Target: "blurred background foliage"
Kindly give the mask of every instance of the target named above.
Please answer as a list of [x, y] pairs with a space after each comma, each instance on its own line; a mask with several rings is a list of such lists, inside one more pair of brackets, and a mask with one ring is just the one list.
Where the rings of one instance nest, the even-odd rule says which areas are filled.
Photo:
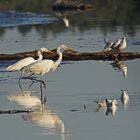
[[[89, 12], [84, 12], [80, 15], [76, 14], [75, 16], [69, 15], [69, 19], [72, 24], [73, 27], [77, 27], [81, 32], [90, 28], [94, 26], [94, 28], [99, 27], [99, 28], [103, 28], [102, 30], [109, 30], [108, 27], [115, 26], [125, 26], [126, 28], [126, 25], [133, 30], [135, 30], [133, 28], [137, 26], [135, 25], [140, 25], [140, 7], [139, 9], [140, 4], [140, 0], [90, 0], [77, 0], [81, 3], [90, 4], [93, 6], [93, 10]], [[52, 9], [52, 5], [54, 4], [55, 0], [0, 0], [0, 11], [11, 10], [23, 12], [30, 12], [47, 14], [53, 17], [55, 16], [59, 19], [61, 17], [57, 17]], [[65, 30], [65, 27], [58, 24], [55, 24], [55, 26], [51, 25], [49, 25], [49, 29], [53, 32], [59, 32]], [[40, 29], [37, 25], [37, 27], [35, 27], [38, 31], [43, 30], [41, 29], [46, 30], [43, 28], [48, 28], [42, 24]], [[18, 27], [20, 31], [25, 31], [22, 27]], [[91, 21], [89, 18], [87, 21], [87, 17], [92, 17]], [[28, 31], [31, 27], [28, 27], [27, 30]], [[5, 31], [0, 31], [1, 33]], [[84, 25], [85, 26], [80, 26], [80, 25]], [[89, 25], [93, 24], [92, 25], [92, 26]]]

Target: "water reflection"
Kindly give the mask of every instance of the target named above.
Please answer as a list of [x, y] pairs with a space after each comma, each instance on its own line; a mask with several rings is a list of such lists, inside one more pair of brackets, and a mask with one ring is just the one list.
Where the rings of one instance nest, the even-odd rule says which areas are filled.
[[[25, 91], [21, 91], [21, 94], [19, 95], [8, 95], [7, 97], [10, 102], [14, 102], [23, 107], [28, 109], [27, 111], [25, 110], [16, 110], [16, 111], [16, 113], [25, 113], [23, 114], [22, 114], [22, 118], [24, 121], [28, 121], [34, 123], [38, 126], [42, 128], [43, 128], [43, 135], [50, 134], [55, 134], [57, 130], [57, 128], [60, 130], [61, 140], [65, 140], [65, 128], [64, 123], [56, 113], [56, 111], [50, 107], [46, 107], [45, 103], [46, 101], [45, 93], [43, 91], [43, 83], [41, 82], [36, 83], [40, 85], [40, 98], [36, 95], [32, 95], [35, 94], [31, 90]], [[10, 112], [11, 112], [15, 111], [15, 110], [11, 110]], [[9, 112], [10, 111], [5, 111], [6, 113], [8, 112], [9, 114]], [[2, 113], [4, 114], [3, 111]]]
[[128, 70], [127, 66], [122, 62], [120, 61], [115, 61], [109, 65], [112, 65], [112, 67], [115, 71], [119, 71], [123, 76], [125, 78], [127, 78], [127, 74]]
[[21, 95], [11, 95], [7, 96], [8, 100], [11, 102], [15, 102], [20, 105], [26, 108], [31, 108], [35, 107], [40, 106], [41, 102], [40, 98], [36, 97], [38, 96], [30, 95], [32, 94], [31, 91], [23, 91], [22, 90]]
[[116, 116], [115, 115], [117, 111], [117, 106], [113, 106], [115, 107], [109, 108], [107, 107], [106, 111], [106, 115], [107, 117], [110, 113], [112, 116]]
[[57, 17], [59, 17], [63, 20], [65, 27], [69, 27], [70, 25], [70, 24], [69, 21], [70, 23], [69, 18], [76, 14], [82, 13], [85, 12], [93, 10], [91, 9], [87, 10], [73, 9], [64, 9], [62, 10], [54, 10], [55, 13]]
[[[138, 32], [138, 26], [140, 22], [139, 17], [139, 2], [138, 2], [131, 0], [128, 1], [123, 4], [121, 4], [121, 8], [119, 3], [123, 3], [119, 0], [111, 1], [107, 1], [104, 5], [102, 1], [95, 1], [89, 0], [90, 4], [95, 6], [92, 11], [86, 14], [80, 14], [77, 16], [71, 16], [70, 23], [71, 21], [73, 27], [77, 27], [77, 29], [81, 32], [87, 30], [91, 30], [91, 28], [95, 28], [95, 30], [98, 26], [102, 32], [103, 31], [106, 35], [107, 32], [112, 32], [112, 26], [114, 31], [114, 26], [122, 26], [122, 27], [126, 34], [126, 27], [127, 29], [127, 34], [129, 34], [133, 36]], [[52, 18], [54, 16], [52, 9], [47, 7], [52, 7], [52, 6], [54, 2], [51, 0], [46, 0], [48, 1], [43, 0], [39, 2], [39, 3], [32, 0], [30, 1], [24, 0], [27, 2], [13, 0], [11, 3], [11, 1], [5, 2], [0, 0], [0, 6], [1, 4], [0, 10], [13, 10], [23, 12], [23, 11], [28, 14], [28, 12], [37, 13], [42, 13], [45, 15], [50, 15]], [[24, 27], [19, 29], [21, 29], [19, 33], [25, 33], [25, 31], [26, 30], [26, 32], [30, 32], [31, 28], [34, 27], [39, 34], [42, 27], [43, 26], [34, 26], [32, 25], [30, 29], [30, 27], [26, 29], [27, 28]], [[50, 30], [55, 33], [58, 32], [58, 25], [57, 27], [53, 26], [53, 30], [50, 28], [46, 27], [45, 33], [47, 36], [47, 34]], [[64, 27], [63, 26], [59, 26], [59, 32], [62, 32]], [[0, 32], [0, 36], [6, 32], [2, 29]], [[39, 21], [35, 19], [35, 22], [41, 22]], [[66, 15], [67, 19], [69, 19], [69, 16], [67, 16]], [[65, 16], [64, 14], [62, 18], [62, 20]], [[122, 9], [120, 14], [119, 10]], [[43, 23], [44, 25], [44, 21], [41, 19]], [[33, 6], [31, 8], [30, 4], [31, 5]], [[133, 21], [132, 19], [133, 16]], [[81, 19], [79, 20], [76, 19]]]
[[[65, 128], [64, 123], [60, 118], [55, 112], [56, 111], [50, 108], [45, 108], [45, 106], [41, 106], [39, 109], [33, 112], [30, 112], [22, 115], [23, 120], [28, 121], [29, 121], [38, 125], [39, 127], [46, 128], [46, 134], [50, 133], [48, 132], [52, 133], [52, 131], [58, 127], [60, 129], [61, 139], [61, 140], [65, 140]], [[45, 132], [44, 133], [45, 135]]]
[[105, 112], [105, 113], [107, 117], [110, 113], [112, 116], [115, 116], [117, 111], [117, 106], [116, 106], [112, 108], [104, 106], [100, 106], [95, 110], [98, 112]]

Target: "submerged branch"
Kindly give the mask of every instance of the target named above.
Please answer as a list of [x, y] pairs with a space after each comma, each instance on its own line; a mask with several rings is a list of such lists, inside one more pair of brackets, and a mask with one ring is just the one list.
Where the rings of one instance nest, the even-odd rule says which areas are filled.
[[[63, 60], [69, 61], [73, 61], [90, 60], [96, 60], [111, 61], [120, 60], [118, 61], [123, 61], [135, 59], [139, 59], [140, 57], [140, 53], [138, 52], [117, 52], [113, 51], [99, 52], [80, 52], [74, 51], [68, 50], [70, 51], [65, 51], [63, 54]], [[22, 59], [26, 57], [32, 57], [36, 59], [38, 58], [37, 53], [37, 51], [33, 51], [29, 52], [25, 52], [12, 54], [0, 54], [0, 59], [1, 61], [16, 60]], [[52, 49], [54, 50], [50, 50], [55, 53], [53, 54], [43, 53], [43, 59], [51, 59], [55, 60], [58, 56], [57, 57], [56, 49]]]
[[21, 113], [25, 113], [34, 112], [32, 110], [0, 110], [0, 114], [12, 114]]

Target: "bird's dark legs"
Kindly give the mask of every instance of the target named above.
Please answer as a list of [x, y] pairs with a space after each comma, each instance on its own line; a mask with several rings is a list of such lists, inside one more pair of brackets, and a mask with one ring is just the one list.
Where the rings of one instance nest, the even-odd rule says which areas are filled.
[[18, 83], [21, 90], [22, 90], [22, 87], [20, 82], [22, 77], [22, 72], [18, 80]]
[[[46, 96], [45, 95], [47, 94], [43, 94], [43, 87], [44, 87], [42, 82], [40, 82], [40, 86], [41, 96], [41, 104], [44, 105], [46, 101]], [[45, 87], [45, 89], [46, 89], [46, 88]]]

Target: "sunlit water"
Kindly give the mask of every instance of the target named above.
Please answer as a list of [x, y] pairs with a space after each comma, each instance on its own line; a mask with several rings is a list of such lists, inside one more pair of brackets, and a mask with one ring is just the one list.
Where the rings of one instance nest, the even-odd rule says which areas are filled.
[[[140, 74], [139, 76], [140, 68], [140, 60], [131, 60], [133, 61], [122, 62], [128, 67], [128, 75], [126, 79], [121, 72], [113, 69], [110, 62], [94, 61], [90, 61], [66, 62], [66, 64], [62, 64], [55, 72], [51, 72], [44, 77], [44, 79], [47, 85], [46, 90], [43, 87], [43, 92], [46, 96], [46, 101], [45, 106], [41, 106], [40, 95], [41, 92], [40, 87], [40, 83], [36, 82], [30, 87], [31, 81], [23, 78], [21, 82], [21, 88], [18, 84], [18, 79], [21, 73], [15, 72], [16, 73], [7, 72], [5, 69], [8, 65], [13, 63], [13, 61], [9, 62], [0, 62], [0, 111], [7, 110], [34, 110], [34, 112], [27, 113], [7, 114], [0, 114], [0, 133], [1, 139], [18, 139], [23, 140], [27, 139], [34, 140], [42, 139], [59, 140], [57, 139], [66, 140], [88, 140], [93, 139], [102, 140], [100, 139], [116, 140], [120, 139], [127, 140], [139, 140], [140, 136], [139, 132], [140, 128], [140, 123], [139, 119], [140, 115]], [[8, 28], [0, 29], [3, 33], [0, 38], [0, 53], [11, 53], [35, 50], [38, 48], [45, 47], [52, 49], [63, 42], [79, 51], [88, 52], [101, 51], [104, 46], [103, 38], [108, 37], [113, 40], [119, 38], [124, 35], [127, 37], [128, 43], [127, 51], [140, 51], [140, 26], [135, 26], [136, 32], [132, 35], [128, 33], [132, 31], [126, 26], [125, 30], [120, 26], [115, 26], [109, 27], [110, 30], [106, 33], [100, 28], [92, 26], [92, 22], [96, 20], [93, 17], [87, 16], [87, 20], [89, 20], [91, 28], [85, 27], [84, 32], [79, 30], [84, 26], [79, 24], [79, 28], [73, 26], [77, 22], [70, 22], [70, 27], [66, 28], [62, 20], [60, 21], [55, 21], [50, 24], [46, 24], [42, 26], [31, 26]], [[106, 115], [106, 109], [98, 108], [98, 105], [94, 102], [102, 98], [116, 99], [118, 102], [117, 110], [114, 116], [110, 114]], [[125, 106], [120, 102], [121, 89], [127, 89], [130, 99], [127, 105]], [[62, 32], [52, 31], [50, 30], [54, 27], [60, 27], [64, 26]], [[82, 24], [85, 21], [81, 21]], [[26, 33], [26, 27], [28, 31]]]

